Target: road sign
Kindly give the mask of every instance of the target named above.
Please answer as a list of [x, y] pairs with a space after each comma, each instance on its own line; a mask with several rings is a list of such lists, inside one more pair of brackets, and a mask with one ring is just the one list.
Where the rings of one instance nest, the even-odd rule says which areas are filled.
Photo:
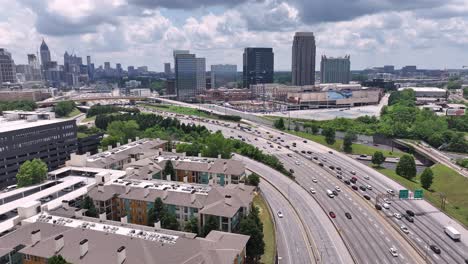
[[421, 189], [416, 189], [414, 192], [414, 199], [423, 199], [423, 190]]
[[399, 193], [399, 198], [402, 199], [408, 199], [409, 195], [409, 191], [407, 190], [400, 190]]

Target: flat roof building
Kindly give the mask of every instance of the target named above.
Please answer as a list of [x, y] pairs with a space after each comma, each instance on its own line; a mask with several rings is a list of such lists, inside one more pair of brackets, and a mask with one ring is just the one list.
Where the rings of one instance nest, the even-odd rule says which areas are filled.
[[323, 55], [321, 59], [321, 65], [320, 69], [321, 83], [340, 83], [347, 84], [351, 81], [350, 62], [350, 56], [348, 55], [344, 57], [338, 57], [334, 58]]
[[315, 38], [313, 32], [296, 32], [293, 40], [292, 53], [292, 85], [296, 85], [300, 86], [307, 85], [315, 85], [315, 67], [316, 51]]
[[253, 84], [273, 83], [274, 69], [274, 54], [272, 48], [256, 48], [250, 47], [244, 49], [243, 58], [243, 88], [249, 88]]
[[77, 147], [77, 135], [76, 120], [50, 119], [50, 115], [42, 112], [33, 113], [19, 111], [15, 111], [5, 113], [0, 119], [0, 187], [16, 184], [16, 175], [22, 163], [28, 160], [38, 158], [45, 162], [50, 170], [55, 169], [64, 164], [69, 158], [71, 153], [75, 152]]
[[406, 90], [407, 89], [412, 89], [415, 93], [416, 98], [420, 97], [441, 98], [442, 98], [446, 99], [448, 95], [448, 91], [445, 89], [434, 87], [403, 87], [398, 89], [398, 91]]

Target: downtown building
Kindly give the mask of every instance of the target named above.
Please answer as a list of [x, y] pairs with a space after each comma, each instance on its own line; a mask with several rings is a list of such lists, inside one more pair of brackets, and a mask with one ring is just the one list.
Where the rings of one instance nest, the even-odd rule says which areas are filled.
[[243, 87], [248, 88], [254, 84], [260, 84], [273, 83], [274, 69], [274, 54], [272, 48], [258, 48], [250, 47], [244, 49], [243, 58]]
[[[231, 86], [236, 85], [237, 77], [237, 65], [222, 64], [218, 64], [216, 65], [211, 65], [211, 89], [216, 89], [227, 85], [230, 84]], [[233, 86], [236, 87], [238, 86]]]
[[349, 84], [351, 79], [350, 64], [350, 58], [349, 54], [344, 57], [328, 57], [323, 55], [321, 59], [321, 67], [320, 69], [321, 83], [336, 83]]
[[53, 113], [14, 111], [3, 111], [3, 117], [0, 117], [0, 187], [16, 184], [16, 175], [22, 163], [29, 160], [36, 158], [40, 159], [46, 163], [49, 169], [55, 169], [65, 164], [65, 161], [70, 158], [70, 154], [76, 151], [77, 143], [76, 120], [55, 119]]
[[206, 89], [206, 67], [205, 58], [197, 58], [195, 54], [191, 54], [186, 50], [174, 50], [175, 70], [175, 85], [177, 96], [177, 100], [182, 101], [195, 101], [197, 95], [203, 93]]
[[313, 85], [315, 84], [315, 69], [316, 47], [314, 34], [311, 32], [296, 32], [293, 42], [292, 51], [292, 85], [296, 86]]
[[16, 75], [16, 67], [13, 59], [12, 58], [11, 53], [6, 50], [7, 49], [0, 48], [0, 88], [2, 85], [2, 83], [15, 83], [17, 82]]

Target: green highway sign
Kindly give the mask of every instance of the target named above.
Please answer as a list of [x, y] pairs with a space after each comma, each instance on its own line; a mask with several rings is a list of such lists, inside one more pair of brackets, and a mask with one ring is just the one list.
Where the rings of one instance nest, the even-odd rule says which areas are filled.
[[400, 190], [399, 193], [399, 198], [402, 199], [408, 199], [409, 195], [409, 191], [407, 190]]
[[422, 189], [418, 189], [414, 191], [414, 199], [423, 199], [423, 191]]

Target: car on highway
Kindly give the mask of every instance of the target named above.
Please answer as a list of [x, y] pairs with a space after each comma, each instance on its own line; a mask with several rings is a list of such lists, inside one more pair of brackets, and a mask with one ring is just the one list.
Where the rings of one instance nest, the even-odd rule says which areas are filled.
[[49, 195], [50, 196], [43, 197], [39, 199], [41, 202], [48, 202], [52, 200], [53, 196]]
[[331, 218], [336, 218], [336, 216], [334, 212], [332, 211], [330, 211], [329, 214]]
[[318, 160], [318, 157], [314, 156], [316, 157], [313, 157], [314, 160]]
[[384, 198], [383, 201], [388, 204], [391, 204], [391, 202], [388, 198]]
[[292, 157], [292, 154], [290, 153], [287, 154], [288, 157]]
[[390, 207], [388, 203], [383, 203], [382, 206], [384, 209], [389, 209]]
[[72, 187], [67, 187], [62, 190], [65, 192], [71, 192], [73, 190]]
[[416, 216], [415, 215], [415, 213], [411, 210], [406, 210], [406, 214], [412, 217]]
[[279, 218], [283, 218], [284, 215], [283, 214], [281, 211], [278, 211], [277, 214]]
[[303, 140], [303, 143], [307, 143], [307, 140]]
[[363, 191], [366, 191], [367, 190], [366, 186], [361, 185], [360, 187], [359, 185], [359, 189]]
[[409, 222], [413, 223], [414, 222], [414, 218], [408, 215], [405, 215], [404, 218]]
[[355, 171], [351, 171], [349, 172], [353, 175], [356, 175], [356, 172]]
[[337, 177], [338, 179], [342, 179], [343, 177], [342, 176], [338, 174]]
[[355, 177], [353, 177], [349, 180], [353, 183], [356, 183], [357, 182], [357, 178]]
[[307, 151], [307, 154], [312, 154], [312, 151]]
[[294, 170], [293, 169], [289, 169], [290, 174], [291, 173], [294, 173]]
[[320, 162], [320, 163], [317, 164], [322, 167], [324, 166], [324, 164]]
[[336, 171], [337, 170], [341, 171], [341, 167], [336, 167]]
[[339, 192], [341, 192], [341, 191], [340, 187], [336, 186], [335, 185], [335, 190]]
[[380, 204], [376, 204], [375, 207], [377, 210], [382, 210], [382, 206]]
[[295, 164], [298, 166], [302, 164], [298, 161], [295, 161]]
[[371, 197], [368, 195], [363, 195], [363, 197], [367, 200], [371, 200]]
[[329, 154], [333, 154], [333, 152], [332, 151], [328, 151]]
[[310, 193], [315, 194], [316, 192], [314, 188], [310, 188]]
[[255, 141], [258, 141], [258, 138], [254, 138]]
[[393, 216], [398, 219], [401, 219], [402, 218], [401, 214], [397, 213], [394, 213]]
[[348, 219], [352, 219], [352, 217], [350, 213], [348, 212], [346, 212], [345, 215]]
[[409, 230], [406, 226], [402, 225], [403, 226], [400, 226], [401, 231], [406, 234], [410, 233], [409, 232]]
[[434, 245], [430, 245], [431, 250], [435, 253], [438, 254], [442, 253], [441, 252], [440, 248], [438, 246]]
[[338, 192], [336, 190], [332, 190], [332, 193], [336, 196], [338, 196]]
[[335, 172], [339, 175], [342, 175], [343, 174], [342, 171], [337, 171]]
[[318, 181], [315, 177], [314, 179], [313, 177], [312, 182], [317, 183]]
[[364, 179], [369, 180], [370, 178], [368, 175], [364, 175]]
[[366, 185], [366, 187], [368, 190], [372, 190], [372, 186], [370, 185]]
[[336, 168], [332, 165], [331, 165], [328, 167], [332, 170], [334, 170]]
[[389, 249], [389, 250], [392, 256], [394, 257], [398, 257], [398, 253], [396, 248], [392, 247]]
[[387, 193], [392, 194], [390, 195], [394, 195], [395, 191], [394, 193], [394, 190], [390, 189], [387, 189]]
[[352, 189], [357, 191], [358, 189], [359, 188], [355, 185], [352, 185]]
[[345, 180], [344, 182], [345, 184], [350, 185], [351, 184], [349, 180]]
[[302, 155], [303, 154], [306, 154], [305, 150], [301, 150]]
[[334, 194], [331, 190], [326, 190], [326, 194], [331, 198], [334, 198], [335, 195]]

